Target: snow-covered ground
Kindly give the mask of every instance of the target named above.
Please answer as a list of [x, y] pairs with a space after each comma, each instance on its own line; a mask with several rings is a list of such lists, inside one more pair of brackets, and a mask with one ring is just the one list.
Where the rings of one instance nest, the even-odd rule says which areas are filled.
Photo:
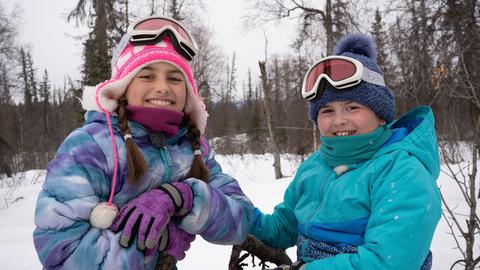
[[[0, 186], [0, 234], [0, 270], [24, 270], [41, 269], [32, 241], [32, 232], [34, 228], [33, 218], [36, 199], [44, 178], [44, 171], [28, 171], [20, 179], [22, 184], [15, 189], [7, 188]], [[273, 159], [271, 155], [235, 155], [233, 156], [217, 156], [217, 160], [222, 166], [224, 171], [236, 177], [245, 193], [251, 198], [255, 205], [266, 212], [271, 211], [276, 204], [282, 200], [284, 190], [290, 182], [299, 162], [298, 158], [287, 156], [282, 157], [282, 171], [286, 176], [279, 180], [274, 180]], [[201, 237], [197, 237], [191, 248], [187, 253], [187, 257], [177, 265], [180, 270], [198, 269], [221, 270], [228, 269], [228, 262], [232, 246], [224, 246], [214, 245], [204, 241]], [[454, 249], [454, 240], [448, 233], [448, 227], [443, 218], [437, 228], [431, 248], [434, 256], [433, 269], [437, 270], [450, 269], [450, 265], [460, 257], [459, 251]], [[462, 198], [457, 189], [448, 176], [442, 173], [438, 181], [440, 187], [449, 204], [457, 206], [457, 209], [462, 209]], [[295, 248], [286, 250], [291, 257], [295, 259]], [[5, 197], [9, 197], [9, 201], [5, 201]]]

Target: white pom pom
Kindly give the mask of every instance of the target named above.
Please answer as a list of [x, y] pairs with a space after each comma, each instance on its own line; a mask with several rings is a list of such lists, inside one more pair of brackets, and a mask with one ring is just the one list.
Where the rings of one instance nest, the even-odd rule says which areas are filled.
[[333, 169], [336, 173], [338, 176], [344, 173], [349, 169], [347, 165], [340, 165], [333, 168]]
[[109, 204], [106, 202], [101, 202], [94, 207], [90, 215], [90, 224], [94, 227], [100, 229], [105, 229], [110, 228], [118, 212], [118, 207], [114, 204]]

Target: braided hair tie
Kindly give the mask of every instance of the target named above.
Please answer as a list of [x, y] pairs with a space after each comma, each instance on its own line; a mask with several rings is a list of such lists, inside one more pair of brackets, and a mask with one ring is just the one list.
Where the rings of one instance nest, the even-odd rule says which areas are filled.
[[132, 139], [132, 135], [128, 133], [123, 136], [125, 141], [127, 141], [127, 139]]

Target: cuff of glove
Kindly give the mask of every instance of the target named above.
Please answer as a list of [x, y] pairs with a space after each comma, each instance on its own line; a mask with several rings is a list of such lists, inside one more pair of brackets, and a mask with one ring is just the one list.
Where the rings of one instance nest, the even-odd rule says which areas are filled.
[[191, 210], [193, 206], [193, 192], [191, 188], [188, 184], [180, 182], [176, 182], [172, 183], [162, 184], [159, 188], [167, 194], [171, 199], [175, 206], [175, 212], [174, 216], [179, 216], [181, 217], [187, 215]]
[[293, 270], [300, 270], [305, 269], [305, 263], [302, 261], [297, 261], [293, 263], [290, 269]]
[[297, 261], [290, 265], [281, 265], [274, 269], [275, 270], [301, 270], [305, 269], [305, 265], [307, 265], [302, 261]]

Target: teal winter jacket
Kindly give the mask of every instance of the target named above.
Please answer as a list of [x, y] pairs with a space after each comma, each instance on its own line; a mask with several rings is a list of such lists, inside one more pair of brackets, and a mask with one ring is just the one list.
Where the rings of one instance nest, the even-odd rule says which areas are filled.
[[[312, 154], [299, 168], [294, 178], [285, 192], [284, 201], [275, 207], [273, 214], [263, 214], [256, 208], [253, 227], [250, 232], [268, 245], [279, 248], [287, 248], [297, 244], [297, 258], [306, 261], [306, 270], [346, 270], [351, 269], [374, 270], [378, 269], [407, 270], [418, 270], [427, 256], [436, 226], [441, 216], [441, 199], [436, 183], [440, 171], [437, 141], [434, 128], [434, 118], [431, 109], [427, 107], [417, 107], [389, 125], [393, 132], [391, 137], [370, 160], [351, 166], [349, 170], [339, 176], [327, 164], [318, 151]], [[306, 255], [313, 241], [339, 247], [346, 246], [354, 246], [357, 250], [352, 253], [344, 253], [324, 259], [312, 260]], [[297, 241], [300, 237], [306, 241]]]

